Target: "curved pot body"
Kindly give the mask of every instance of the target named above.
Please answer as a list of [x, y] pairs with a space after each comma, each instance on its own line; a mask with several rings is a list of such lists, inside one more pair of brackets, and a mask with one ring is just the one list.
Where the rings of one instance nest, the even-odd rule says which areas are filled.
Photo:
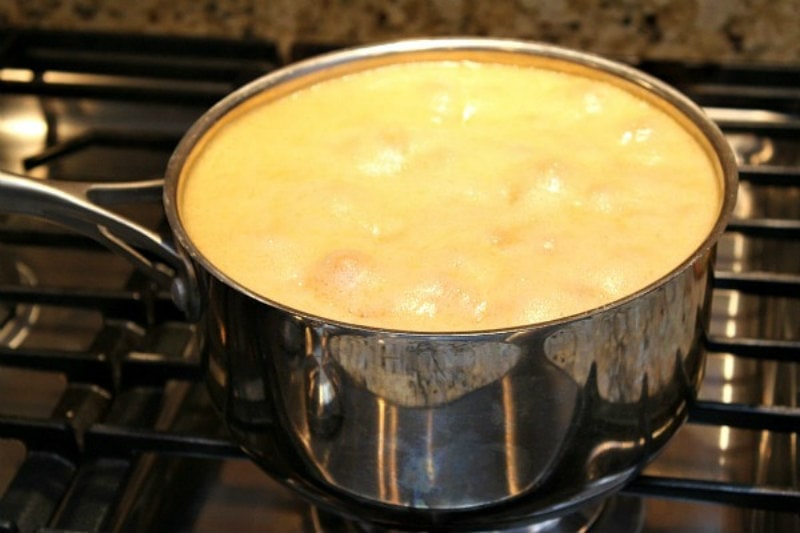
[[410, 335], [333, 325], [270, 307], [213, 278], [208, 278], [208, 299], [205, 323], [210, 389], [234, 435], [260, 465], [323, 503], [380, 521], [388, 518], [386, 506], [394, 507], [395, 521], [445, 520], [448, 524], [557, 513], [604, 495], [626, 483], [661, 448], [685, 418], [703, 370], [702, 339], [712, 255], [709, 251], [667, 282], [629, 302], [567, 322], [494, 333], [467, 335]]

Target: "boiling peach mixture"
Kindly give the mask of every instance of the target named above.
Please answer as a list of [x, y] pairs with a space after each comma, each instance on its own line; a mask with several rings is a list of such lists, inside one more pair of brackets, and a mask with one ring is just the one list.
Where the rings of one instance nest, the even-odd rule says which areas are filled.
[[295, 310], [346, 323], [398, 330], [454, 332], [508, 328], [555, 319], [597, 308], [638, 291], [674, 270], [703, 243], [718, 216], [721, 198], [719, 171], [695, 137], [660, 108], [611, 83], [551, 69], [465, 61], [431, 61], [380, 67], [323, 82], [272, 101], [248, 106], [208, 134], [181, 176], [179, 212], [189, 236], [212, 266], [254, 294]]

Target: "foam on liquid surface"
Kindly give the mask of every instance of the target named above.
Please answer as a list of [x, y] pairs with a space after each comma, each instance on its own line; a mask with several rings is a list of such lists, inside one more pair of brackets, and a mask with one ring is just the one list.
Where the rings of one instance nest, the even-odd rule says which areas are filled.
[[695, 139], [664, 112], [613, 85], [579, 76], [543, 69], [473, 62], [422, 62], [378, 68], [325, 82], [247, 111], [216, 131], [181, 177], [180, 215], [193, 242], [216, 267], [252, 291], [298, 310], [350, 323], [416, 331], [461, 331], [510, 327], [557, 318], [595, 308], [635, 292], [673, 270], [702, 243], [716, 220], [720, 205], [720, 184], [713, 165]]

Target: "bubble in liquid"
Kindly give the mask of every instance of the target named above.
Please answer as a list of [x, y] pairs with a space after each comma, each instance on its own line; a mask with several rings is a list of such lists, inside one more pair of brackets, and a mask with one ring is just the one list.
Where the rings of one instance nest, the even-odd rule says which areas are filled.
[[379, 295], [383, 284], [373, 258], [365, 252], [350, 250], [337, 250], [326, 255], [312, 266], [306, 279], [306, 284], [320, 298], [331, 304], [335, 302], [344, 307], [348, 313], [356, 317], [375, 317], [385, 313], [385, 306], [380, 305]]

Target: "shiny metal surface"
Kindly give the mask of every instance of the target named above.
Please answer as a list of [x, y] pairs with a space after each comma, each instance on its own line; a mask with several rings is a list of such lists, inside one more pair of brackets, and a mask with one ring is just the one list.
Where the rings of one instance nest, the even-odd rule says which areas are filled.
[[[263, 467], [325, 507], [387, 525], [413, 520], [415, 524], [479, 527], [557, 515], [613, 492], [638, 472], [680, 426], [698, 384], [704, 360], [700, 345], [706, 317], [713, 244], [733, 206], [736, 184], [733, 157], [721, 136], [695, 108], [672, 91], [634, 71], [581, 54], [517, 43], [469, 41], [423, 41], [347, 52], [296, 65], [250, 84], [217, 106], [188, 133], [169, 165], [165, 194], [170, 220], [182, 245], [210, 276], [206, 277], [208, 300], [206, 320], [210, 389], [234, 434]], [[278, 307], [240, 287], [204, 260], [185, 235], [173, 203], [177, 200], [180, 165], [226, 115], [252, 98], [271, 98], [322, 79], [387, 62], [458, 56], [484, 60], [535, 62], [595, 73], [668, 101], [674, 117], [682, 113], [709, 138], [724, 170], [725, 207], [713, 234], [699, 252], [661, 282], [613, 306], [566, 320], [514, 330], [447, 335], [390, 332], [337, 323]], [[470, 465], [472, 475], [463, 477], [464, 465]]]
[[[519, 518], [559, 513], [621, 487], [665, 444], [683, 420], [701, 374], [703, 357], [699, 341], [702, 330], [710, 252], [669, 282], [625, 304], [578, 320], [514, 331], [468, 335], [416, 335], [377, 332], [324, 324], [271, 309], [210, 277], [206, 328], [212, 395], [222, 407], [232, 431], [266, 469], [314, 494], [321, 502], [349, 509], [352, 504], [339, 496], [339, 490], [375, 503], [358, 505], [357, 516], [382, 522], [388, 505], [439, 520], [436, 511], [449, 512], [448, 525], [513, 522]], [[601, 339], [591, 351], [580, 343], [588, 338]], [[470, 465], [472, 475], [463, 477], [464, 465]], [[495, 510], [485, 506], [508, 502]]]
[[[422, 41], [351, 51], [292, 66], [237, 91], [198, 122], [178, 149], [168, 169], [163, 202], [181, 248], [190, 254], [201, 274], [199, 299], [206, 300], [204, 317], [210, 388], [234, 435], [265, 469], [324, 508], [387, 525], [403, 524], [408, 520], [431, 527], [478, 527], [549, 518], [607, 496], [636, 474], [679, 428], [701, 377], [703, 356], [699, 341], [704, 333], [713, 247], [734, 204], [736, 170], [727, 142], [694, 105], [659, 82], [624, 66], [557, 48], [512, 42], [476, 40]], [[606, 77], [665, 104], [671, 113], [707, 139], [709, 151], [718, 156], [724, 180], [725, 206], [713, 233], [695, 255], [659, 283], [606, 308], [556, 322], [511, 330], [448, 335], [394, 332], [333, 323], [275, 305], [246, 291], [209, 265], [187, 239], [175, 208], [180, 168], [199, 138], [230, 111], [255, 95], [278, 94], [323, 78], [388, 61], [463, 56], [475, 58], [547, 63]], [[48, 190], [21, 184], [15, 176], [0, 176], [0, 197], [22, 192], [54, 198], [56, 208], [65, 189]], [[96, 235], [99, 224], [94, 215], [72, 216], [59, 220]], [[154, 238], [133, 235], [134, 245], [147, 248]], [[473, 470], [468, 479], [462, 474], [465, 463]], [[15, 211], [14, 202], [5, 202], [2, 209]]]
[[[163, 286], [172, 290], [177, 304], [190, 315], [196, 315], [197, 300], [184, 285], [193, 281], [194, 275], [173, 245], [171, 239], [124, 217], [103, 206], [124, 201], [138, 201], [145, 202], [154, 195], [160, 195], [162, 188], [162, 180], [151, 180], [139, 182], [107, 183], [49, 180], [36, 180], [0, 170], [0, 212], [36, 216], [72, 229], [96, 240], [127, 259]], [[159, 261], [150, 258], [154, 255]], [[144, 255], [142, 251], [153, 255]]]

